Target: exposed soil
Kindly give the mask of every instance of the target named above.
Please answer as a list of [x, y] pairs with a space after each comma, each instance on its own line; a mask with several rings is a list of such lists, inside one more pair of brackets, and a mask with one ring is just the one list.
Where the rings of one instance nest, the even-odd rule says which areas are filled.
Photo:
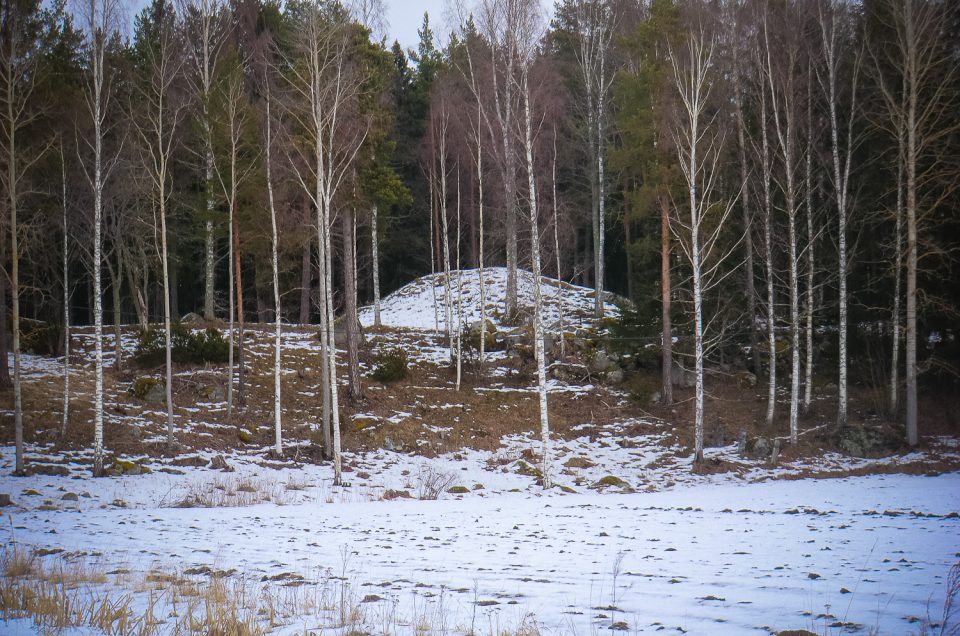
[[[361, 451], [388, 446], [429, 456], [465, 448], [496, 450], [503, 435], [539, 430], [538, 405], [531, 369], [510, 367], [502, 358], [482, 375], [476, 365], [465, 364], [460, 391], [455, 390], [455, 373], [449, 365], [412, 355], [407, 379], [387, 384], [376, 382], [367, 375], [374, 365], [374, 351], [379, 345], [400, 346], [411, 353], [445, 346], [444, 337], [412, 331], [382, 330], [369, 336], [360, 359], [365, 369], [363, 401], [353, 404], [345, 402], [345, 386], [341, 391], [342, 442], [344, 450]], [[120, 371], [108, 364], [105, 371], [106, 415], [104, 436], [109, 450], [119, 455], [166, 455], [191, 449], [221, 450], [267, 448], [273, 441], [272, 326], [248, 325], [245, 382], [231, 418], [223, 401], [209, 398], [211, 388], [224, 389], [225, 368], [177, 366], [174, 382], [177, 449], [167, 446], [164, 403], [146, 403], [128, 392], [136, 378], [149, 375], [162, 376], [163, 368], [144, 369], [128, 358]], [[674, 387], [676, 404], [665, 406], [634, 397], [624, 387], [606, 387], [597, 382], [550, 393], [551, 430], [561, 439], [587, 436], [616, 423], [627, 436], [647, 433], [656, 420], [672, 425], [674, 439], [684, 448], [693, 449], [693, 390]], [[91, 337], [75, 338], [74, 350], [84, 367], [71, 376], [71, 417], [66, 436], [59, 437], [62, 408], [62, 376], [55, 372], [30, 374], [24, 383], [25, 435], [29, 443], [55, 443], [73, 461], [84, 461], [73, 453], [91, 447], [93, 435], [92, 406], [93, 377]], [[321, 458], [322, 439], [315, 430], [321, 415], [319, 346], [313, 329], [288, 329], [283, 357], [284, 438], [300, 443], [300, 459]], [[774, 428], [765, 425], [766, 393], [763, 387], [744, 387], [731, 376], [715, 374], [709, 377], [705, 429], [706, 446], [731, 445], [744, 430], [749, 437], [787, 437], [788, 394], [780, 394]], [[783, 460], [817, 456], [837, 448], [835, 431], [836, 389], [827, 384], [816, 389], [810, 410], [800, 416], [800, 444], [782, 447]], [[922, 395], [920, 425], [925, 446], [931, 437], [960, 434], [959, 402], [949, 395]], [[883, 393], [861, 386], [850, 387], [850, 424], [894, 426], [882, 413]], [[0, 406], [5, 409], [0, 426], [0, 443], [11, 443], [13, 438], [12, 390], [0, 391]], [[629, 378], [627, 384], [658, 386], [658, 375]], [[702, 465], [701, 472], [724, 471], [731, 467]], [[958, 469], [948, 458], [938, 470]], [[896, 454], [909, 450], [904, 447], [885, 449]], [[338, 372], [342, 381], [346, 370], [343, 364]]]

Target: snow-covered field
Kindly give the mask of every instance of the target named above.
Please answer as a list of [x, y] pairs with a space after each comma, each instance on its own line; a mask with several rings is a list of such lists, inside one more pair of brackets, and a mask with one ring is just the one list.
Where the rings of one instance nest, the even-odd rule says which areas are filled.
[[[357, 473], [372, 473], [364, 486], [332, 488], [327, 466], [276, 470], [233, 456], [234, 474], [189, 467], [185, 475], [155, 474], [95, 480], [42, 476], [0, 482], [18, 504], [0, 531], [4, 543], [98, 555], [100, 567], [144, 572], [161, 567], [180, 571], [205, 566], [228, 570], [251, 581], [286, 580], [292, 575], [314, 583], [342, 576], [361, 610], [360, 626], [368, 631], [416, 632], [415, 624], [429, 617], [432, 631], [488, 632], [535, 624], [544, 633], [584, 634], [622, 628], [636, 633], [759, 634], [800, 627], [821, 633], [908, 634], [918, 618], [940, 616], [948, 568], [960, 558], [960, 475], [922, 476], [886, 475], [829, 480], [801, 480], [748, 483], [721, 476], [691, 480], [660, 492], [604, 495], [584, 488], [578, 494], [542, 493], [530, 478], [503, 471], [488, 455], [474, 453], [427, 462], [416, 456], [386, 453], [350, 459]], [[243, 481], [272, 492], [272, 502], [239, 507], [175, 508], [185, 495], [229, 486]], [[424, 479], [445, 474], [472, 490], [464, 495], [441, 494], [441, 500], [381, 500], [384, 482], [417, 495]], [[280, 634], [335, 628], [320, 615], [285, 618], [272, 632]], [[9, 475], [11, 454], [4, 451], [2, 472]]]

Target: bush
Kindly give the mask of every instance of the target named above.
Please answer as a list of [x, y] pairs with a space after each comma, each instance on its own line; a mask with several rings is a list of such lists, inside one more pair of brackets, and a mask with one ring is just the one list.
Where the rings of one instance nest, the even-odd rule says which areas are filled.
[[406, 352], [402, 349], [398, 347], [380, 351], [377, 355], [376, 360], [376, 366], [370, 376], [373, 379], [384, 383], [397, 381], [407, 378], [407, 367], [408, 361]]
[[[203, 332], [193, 332], [180, 323], [174, 323], [171, 327], [171, 354], [173, 362], [198, 364], [227, 362], [229, 355], [229, 344], [220, 331], [210, 328]], [[139, 333], [137, 347], [134, 357], [139, 364], [147, 366], [162, 364], [165, 360], [165, 334], [163, 329], [151, 327]]]
[[59, 352], [59, 340], [62, 336], [61, 331], [54, 325], [45, 322], [33, 320], [21, 317], [20, 322], [21, 350], [25, 352], [40, 355], [53, 355]]

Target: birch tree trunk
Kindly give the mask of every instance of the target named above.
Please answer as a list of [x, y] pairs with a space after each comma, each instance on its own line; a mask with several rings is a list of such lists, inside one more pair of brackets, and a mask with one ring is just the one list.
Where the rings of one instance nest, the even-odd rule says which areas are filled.
[[766, 288], [766, 319], [768, 358], [768, 393], [766, 417], [767, 428], [772, 426], [775, 413], [776, 401], [777, 378], [776, 319], [773, 250], [772, 221], [773, 211], [771, 187], [772, 183], [772, 168], [769, 145], [768, 115], [766, 89], [761, 87], [760, 127], [761, 143], [762, 176], [764, 195], [764, 233]]
[[852, 137], [855, 112], [859, 56], [855, 60], [851, 83], [851, 102], [846, 124], [846, 147], [841, 151], [840, 130], [837, 111], [839, 99], [838, 92], [838, 73], [840, 62], [850, 53], [845, 50], [839, 21], [846, 17], [841, 14], [843, 8], [831, 6], [825, 13], [821, 8], [820, 16], [821, 38], [827, 78], [820, 79], [826, 94], [829, 110], [833, 183], [838, 219], [838, 264], [839, 316], [838, 333], [839, 339], [838, 400], [837, 429], [843, 429], [848, 423], [848, 294], [847, 289], [848, 263], [847, 229], [849, 212], [849, 179], [854, 141]]
[[[674, 133], [679, 163], [687, 189], [689, 216], [685, 222], [679, 213], [676, 218], [677, 226], [683, 230], [679, 244], [684, 251], [690, 264], [693, 302], [693, 321], [695, 375], [694, 466], [703, 462], [703, 438], [705, 401], [704, 364], [706, 354], [703, 295], [717, 283], [716, 273], [721, 262], [727, 258], [733, 249], [720, 254], [716, 250], [718, 237], [737, 199], [720, 202], [715, 191], [723, 142], [721, 133], [713, 128], [716, 120], [708, 115], [710, 95], [713, 85], [713, 63], [714, 41], [702, 31], [687, 33], [684, 51], [678, 56], [671, 51], [671, 63], [680, 107]], [[711, 316], [706, 323], [714, 322]]]
[[[796, 126], [794, 104], [797, 94], [795, 77], [796, 49], [791, 42], [783, 46], [785, 59], [784, 68], [775, 68], [772, 61], [772, 51], [769, 39], [769, 30], [765, 17], [763, 25], [766, 61], [766, 77], [770, 95], [775, 131], [783, 161], [785, 206], [788, 219], [788, 244], [791, 346], [791, 381], [789, 425], [791, 443], [796, 445], [798, 436], [799, 394], [801, 372], [800, 367], [799, 283], [796, 219], [797, 212], [796, 191]], [[792, 28], [788, 20], [786, 28]], [[783, 104], [781, 117], [781, 99]]]
[[814, 231], [814, 221], [812, 167], [812, 162], [814, 143], [814, 137], [812, 113], [812, 87], [809, 68], [808, 67], [807, 90], [807, 116], [806, 120], [807, 136], [807, 150], [805, 158], [805, 172], [804, 183], [806, 207], [807, 240], [806, 251], [807, 260], [805, 312], [805, 353], [806, 357], [803, 405], [803, 411], [808, 413], [812, 400], [814, 354], [813, 331], [815, 292], [815, 259], [816, 237]]
[[273, 410], [275, 431], [274, 450], [278, 458], [283, 456], [282, 435], [281, 374], [282, 342], [282, 324], [281, 301], [279, 283], [279, 266], [277, 216], [274, 196], [272, 162], [272, 127], [271, 96], [269, 78], [265, 78], [265, 163], [267, 192], [271, 223], [271, 250], [272, 280], [274, 307], [274, 366], [273, 370], [274, 390], [274, 406]]
[[744, 103], [741, 70], [738, 60], [739, 47], [734, 45], [733, 73], [738, 147], [738, 158], [740, 170], [740, 199], [742, 204], [744, 236], [745, 290], [750, 336], [752, 365], [755, 377], [759, 380], [761, 373], [761, 364], [756, 323], [757, 315], [754, 264], [753, 231], [753, 216], [751, 206], [749, 170], [747, 159], [746, 125], [743, 110]]
[[478, 251], [478, 269], [480, 292], [480, 328], [479, 361], [480, 374], [483, 374], [484, 369], [487, 326], [486, 309], [486, 293], [484, 275], [484, 194], [482, 136], [481, 123], [481, 108], [478, 100], [477, 109], [477, 126], [475, 130], [476, 150], [476, 170], [478, 186], [478, 240], [479, 244]]
[[62, 230], [63, 234], [62, 251], [63, 312], [64, 328], [63, 400], [60, 436], [65, 437], [69, 425], [70, 415], [70, 352], [71, 336], [69, 270], [69, 241], [66, 163], [63, 147], [61, 142], [60, 151], [62, 178]]
[[105, 61], [107, 44], [115, 26], [117, 6], [115, 0], [90, 0], [82, 6], [84, 25], [89, 38], [89, 80], [86, 90], [86, 101], [92, 121], [92, 139], [88, 139], [87, 143], [93, 154], [93, 169], [85, 171], [93, 193], [93, 250], [92, 259], [93, 281], [94, 362], [95, 381], [93, 401], [94, 421], [94, 451], [93, 474], [100, 477], [103, 473], [104, 370], [103, 365], [102, 246], [103, 200], [104, 181], [109, 174], [109, 167], [105, 159], [103, 145], [105, 133], [104, 127], [109, 93], [109, 86]]
[[544, 490], [552, 487], [551, 462], [551, 450], [544, 342], [545, 337], [542, 310], [541, 267], [539, 236], [538, 209], [533, 148], [533, 128], [531, 110], [531, 99], [528, 74], [530, 68], [524, 67], [522, 77], [522, 83], [524, 111], [524, 136], [529, 198], [531, 245], [531, 265], [533, 281], [534, 303], [534, 346], [537, 369], [539, 408], [542, 448], [541, 473]]
[[889, 387], [889, 412], [892, 417], [897, 413], [899, 406], [899, 367], [901, 331], [901, 273], [903, 265], [903, 218], [904, 214], [903, 179], [904, 174], [903, 161], [905, 143], [902, 127], [898, 131], [898, 148], [896, 185], [895, 236], [894, 283], [893, 304], [891, 314], [891, 365]]
[[378, 225], [378, 206], [374, 204], [371, 210], [371, 252], [372, 262], [371, 266], [374, 301], [374, 325], [379, 328], [382, 325], [381, 320], [381, 298], [379, 268], [379, 248]]
[[556, 267], [556, 300], [558, 312], [558, 329], [560, 353], [561, 359], [565, 358], [564, 311], [564, 300], [559, 241], [559, 220], [556, 171], [557, 163], [557, 129], [554, 125], [552, 164], [551, 162], [551, 178], [552, 194], [551, 199], [553, 210], [553, 233]]
[[462, 299], [463, 293], [460, 245], [461, 241], [461, 180], [460, 165], [458, 160], [457, 169], [457, 191], [456, 214], [456, 237], [455, 252], [457, 279], [457, 303], [455, 335], [456, 379], [455, 384], [456, 392], [460, 390], [462, 371], [462, 336], [463, 306]]

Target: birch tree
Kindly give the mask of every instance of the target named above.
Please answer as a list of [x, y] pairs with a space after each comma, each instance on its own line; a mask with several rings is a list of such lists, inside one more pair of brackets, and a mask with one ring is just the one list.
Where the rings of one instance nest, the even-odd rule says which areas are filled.
[[801, 369], [800, 364], [799, 268], [797, 232], [798, 197], [797, 172], [799, 168], [798, 127], [796, 107], [799, 94], [798, 69], [800, 49], [795, 38], [797, 25], [791, 14], [792, 9], [785, 8], [782, 21], [778, 21], [777, 44], [778, 55], [776, 61], [771, 46], [769, 16], [765, 13], [762, 27], [764, 43], [764, 60], [763, 73], [769, 94], [775, 136], [783, 169], [783, 184], [784, 204], [788, 225], [788, 252], [791, 348], [791, 377], [789, 427], [791, 443], [797, 443]]
[[216, 238], [213, 218], [216, 204], [212, 128], [210, 105], [212, 99], [217, 66], [227, 34], [227, 12], [220, 0], [181, 0], [183, 7], [187, 50], [190, 62], [190, 71], [187, 75], [194, 93], [199, 100], [206, 215], [204, 241], [204, 317], [208, 320], [215, 319]]
[[[238, 192], [241, 184], [249, 175], [254, 165], [248, 156], [251, 149], [246, 147], [250, 113], [246, 101], [243, 71], [244, 62], [233, 54], [219, 82], [214, 88], [213, 98], [215, 106], [211, 119], [213, 140], [213, 171], [222, 197], [226, 204], [228, 221], [228, 287], [229, 305], [228, 326], [227, 417], [231, 422], [236, 402], [243, 403], [244, 359], [244, 333], [243, 292], [239, 250], [240, 244], [238, 217]], [[235, 366], [235, 344], [238, 340], [239, 364]], [[237, 374], [238, 390], [233, 389]], [[235, 335], [239, 322], [239, 338]], [[235, 367], [239, 366], [239, 373], [235, 374]]]
[[535, 142], [541, 125], [534, 123], [534, 109], [531, 85], [531, 73], [542, 27], [540, 14], [535, 4], [527, 3], [516, 16], [520, 75], [517, 88], [522, 98], [523, 117], [521, 125], [522, 144], [526, 165], [531, 248], [531, 267], [534, 301], [533, 321], [534, 351], [536, 360], [540, 427], [541, 431], [541, 476], [543, 489], [552, 488], [552, 455], [548, 407], [548, 396], [546, 373], [541, 266], [539, 214], [536, 173]]
[[872, 56], [890, 70], [890, 78], [878, 72], [881, 97], [895, 129], [902, 129], [904, 140], [898, 159], [902, 163], [904, 175], [904, 222], [906, 233], [905, 258], [905, 418], [907, 443], [913, 447], [919, 443], [918, 416], [917, 356], [919, 299], [918, 280], [918, 243], [921, 232], [930, 225], [932, 213], [951, 189], [943, 187], [949, 144], [945, 143], [960, 127], [955, 118], [957, 99], [955, 85], [957, 69], [951, 48], [945, 42], [944, 24], [948, 15], [949, 5], [925, 0], [891, 0], [883, 5], [889, 17], [890, 41], [871, 43]]
[[[0, 180], [5, 191], [6, 214], [9, 232], [10, 268], [2, 273], [10, 282], [15, 446], [15, 475], [25, 475], [22, 386], [22, 370], [20, 324], [20, 305], [21, 287], [20, 278], [21, 234], [20, 215], [28, 171], [45, 152], [45, 144], [30, 143], [25, 129], [37, 120], [43, 111], [33, 98], [41, 70], [39, 66], [41, 18], [38, 5], [8, 1], [0, 6], [2, 25], [0, 32], [0, 140], [0, 163], [3, 167]], [[0, 311], [6, 312], [6, 302], [4, 297], [0, 303]]]
[[[847, 234], [851, 204], [849, 190], [852, 153], [855, 142], [853, 129], [856, 113], [856, 99], [860, 56], [850, 49], [850, 26], [849, 9], [843, 0], [831, 0], [826, 9], [821, 5], [819, 13], [823, 60], [822, 71], [817, 74], [827, 100], [830, 128], [833, 190], [838, 219], [839, 350], [837, 428], [842, 429], [847, 425], [848, 389], [848, 293], [847, 289], [849, 257], [848, 253]], [[851, 57], [854, 61], [850, 81], [849, 107], [841, 122], [839, 113], [839, 75], [841, 64]]]
[[94, 408], [94, 457], [93, 472], [96, 477], [103, 474], [103, 424], [104, 402], [102, 275], [102, 226], [104, 186], [116, 164], [116, 155], [108, 156], [104, 149], [104, 139], [111, 125], [107, 120], [112, 94], [109, 69], [106, 64], [106, 48], [110, 38], [118, 26], [120, 6], [118, 0], [83, 0], [83, 4], [78, 8], [86, 35], [87, 79], [85, 90], [87, 113], [90, 117], [92, 130], [83, 141], [92, 154], [91, 165], [80, 161], [93, 195], [93, 250], [91, 267], [93, 272], [94, 358], [95, 383], [93, 396]]
[[282, 341], [282, 324], [281, 301], [279, 282], [279, 261], [277, 215], [274, 194], [274, 181], [272, 161], [273, 131], [272, 96], [269, 77], [264, 77], [264, 100], [265, 104], [264, 129], [265, 134], [264, 145], [266, 179], [268, 202], [271, 224], [271, 249], [272, 281], [274, 308], [274, 358], [273, 362], [274, 404], [275, 452], [278, 458], [283, 456], [282, 437], [281, 375]]
[[172, 368], [171, 296], [167, 222], [170, 199], [174, 185], [172, 180], [176, 133], [181, 116], [182, 104], [174, 93], [182, 62], [181, 48], [172, 7], [166, 0], [154, 0], [138, 20], [139, 77], [143, 79], [137, 90], [137, 102], [131, 106], [131, 116], [138, 139], [142, 167], [150, 182], [154, 209], [159, 221], [159, 232], [165, 344], [165, 379], [167, 442], [171, 445], [175, 444], [173, 413]]
[[[517, 186], [518, 182], [516, 136], [518, 113], [520, 109], [519, 81], [520, 63], [519, 57], [522, 44], [524, 21], [532, 8], [532, 0], [478, 0], [474, 12], [478, 33], [465, 33], [467, 66], [461, 69], [476, 101], [480, 104], [485, 126], [491, 139], [500, 141], [494, 155], [503, 185], [503, 197], [507, 277], [505, 303], [505, 315], [511, 320], [518, 311], [517, 282], [518, 253], [517, 248]], [[481, 40], [489, 59], [489, 76], [482, 74], [478, 61], [475, 57], [481, 48]], [[461, 24], [473, 23], [462, 3], [457, 4]], [[492, 95], [492, 105], [488, 104], [487, 95]]]
[[682, 50], [670, 52], [674, 86], [680, 102], [673, 132], [678, 157], [687, 191], [687, 219], [679, 213], [673, 220], [678, 242], [690, 264], [693, 305], [694, 364], [695, 376], [694, 462], [698, 464], [703, 461], [704, 395], [704, 359], [708, 348], [705, 337], [704, 308], [704, 293], [719, 281], [717, 275], [719, 266], [728, 254], [718, 244], [720, 233], [736, 201], [736, 196], [724, 201], [718, 196], [719, 166], [723, 140], [715, 114], [711, 113], [710, 105], [711, 93], [715, 83], [714, 40], [701, 29], [688, 31]]
[[585, 99], [587, 138], [591, 165], [589, 171], [591, 194], [595, 300], [594, 312], [597, 319], [603, 318], [604, 309], [603, 295], [605, 260], [605, 151], [607, 132], [607, 117], [614, 67], [610, 59], [610, 51], [615, 25], [614, 6], [607, 0], [573, 0], [571, 6], [578, 45], [574, 49]]
[[335, 7], [305, 6], [301, 19], [301, 27], [293, 44], [288, 76], [291, 98], [288, 108], [291, 118], [303, 132], [302, 139], [295, 149], [300, 161], [291, 162], [296, 178], [316, 210], [316, 222], [321, 288], [321, 347], [324, 358], [322, 381], [325, 395], [329, 395], [329, 409], [325, 405], [323, 426], [330, 429], [334, 467], [334, 485], [342, 484], [342, 469], [333, 303], [331, 227], [334, 198], [351, 169], [366, 136], [366, 128], [349, 121], [363, 80], [356, 68], [349, 64], [350, 43], [346, 16]]
[[69, 245], [69, 237], [67, 185], [66, 155], [64, 149], [63, 143], [61, 138], [59, 150], [60, 155], [62, 186], [61, 211], [62, 231], [62, 290], [64, 343], [62, 418], [60, 432], [61, 438], [66, 435], [70, 419], [70, 356], [71, 334], [69, 258], [70, 254]]

